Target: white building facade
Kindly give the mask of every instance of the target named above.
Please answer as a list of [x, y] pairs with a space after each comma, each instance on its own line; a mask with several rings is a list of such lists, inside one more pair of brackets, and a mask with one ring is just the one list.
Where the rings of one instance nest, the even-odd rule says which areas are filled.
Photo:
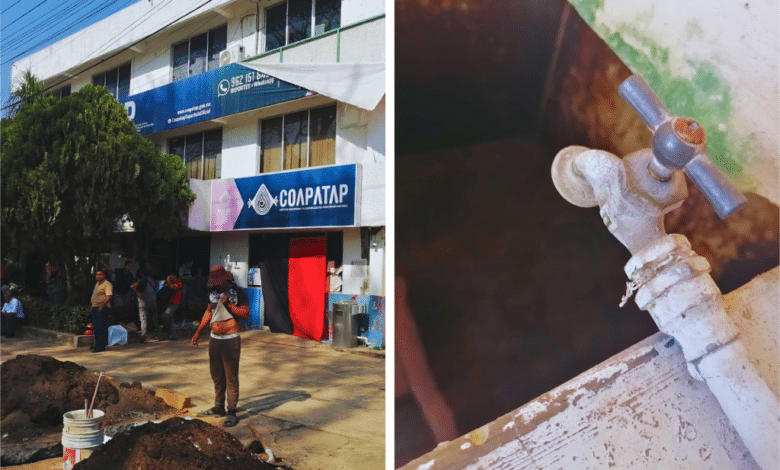
[[197, 199], [190, 209], [186, 237], [172, 262], [177, 267], [188, 260], [203, 268], [223, 263], [241, 286], [260, 291], [268, 307], [265, 265], [270, 259], [289, 257], [289, 285], [299, 285], [295, 274], [303, 270], [308, 283], [318, 284], [320, 266], [326, 293], [324, 311], [340, 300], [355, 298], [372, 313], [373, 344], [383, 342], [385, 279], [384, 235], [385, 231], [385, 3], [380, 0], [141, 0], [127, 8], [13, 64], [12, 80], [29, 69], [57, 96], [65, 96], [90, 83], [105, 86], [127, 109], [139, 132], [151, 140], [160, 151], [181, 155]]

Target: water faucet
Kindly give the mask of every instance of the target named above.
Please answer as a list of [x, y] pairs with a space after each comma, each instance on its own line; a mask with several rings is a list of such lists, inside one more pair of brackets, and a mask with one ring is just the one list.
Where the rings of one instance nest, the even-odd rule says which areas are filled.
[[636, 304], [643, 310], [647, 310], [661, 331], [674, 337], [680, 345], [692, 377], [706, 383], [757, 463], [764, 470], [777, 469], [780, 464], [780, 449], [777, 430], [780, 423], [780, 408], [778, 398], [752, 364], [736, 327], [726, 314], [721, 293], [709, 274], [709, 263], [693, 251], [688, 240], [682, 235], [665, 233], [663, 215], [680, 205], [688, 195], [683, 171], [697, 184], [723, 219], [747, 203], [745, 197], [731, 185], [706, 156], [706, 136], [703, 128], [693, 119], [671, 115], [658, 97], [640, 76], [632, 76], [621, 84], [618, 92], [639, 114], [653, 133], [652, 147], [628, 155], [621, 159], [608, 152], [572, 145], [559, 152], [552, 165], [552, 177], [556, 188], [567, 201], [582, 207], [599, 206], [601, 216], [609, 230], [633, 255], [624, 268], [630, 280], [621, 307], [636, 290]]
[[632, 75], [619, 86], [619, 94], [639, 114], [653, 134], [652, 143], [653, 158], [647, 168], [649, 174], [660, 181], [669, 181], [674, 171], [683, 170], [700, 189], [722, 219], [727, 217], [744, 205], [747, 201], [743, 194], [731, 185], [706, 155], [706, 135], [703, 127], [695, 120], [685, 117], [672, 116], [652, 89], [640, 75]]

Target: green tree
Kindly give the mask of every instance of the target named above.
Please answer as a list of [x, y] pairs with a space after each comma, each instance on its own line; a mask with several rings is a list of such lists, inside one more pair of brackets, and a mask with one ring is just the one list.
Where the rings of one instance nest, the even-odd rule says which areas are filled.
[[5, 108], [7, 117], [13, 117], [19, 112], [22, 107], [39, 99], [44, 96], [45, 88], [44, 82], [40, 80], [28, 69], [12, 83], [8, 101]]
[[183, 162], [178, 156], [159, 153], [150, 141], [138, 134], [124, 107], [102, 87], [87, 85], [75, 93], [61, 100], [49, 95], [25, 105], [14, 118], [3, 121], [0, 162], [2, 173], [2, 226], [19, 246], [26, 245], [50, 254], [52, 260], [65, 267], [69, 301], [74, 301], [74, 292], [89, 285], [90, 271], [102, 252], [110, 251], [110, 242], [120, 219], [129, 216], [137, 233], [146, 238], [171, 238], [179, 232], [184, 214], [196, 196], [190, 191]]

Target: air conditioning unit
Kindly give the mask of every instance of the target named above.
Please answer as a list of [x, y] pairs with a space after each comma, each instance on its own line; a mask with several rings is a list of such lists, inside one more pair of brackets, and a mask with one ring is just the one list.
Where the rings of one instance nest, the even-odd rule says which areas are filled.
[[220, 66], [224, 66], [244, 59], [245, 50], [243, 46], [234, 46], [221, 52], [219, 60]]

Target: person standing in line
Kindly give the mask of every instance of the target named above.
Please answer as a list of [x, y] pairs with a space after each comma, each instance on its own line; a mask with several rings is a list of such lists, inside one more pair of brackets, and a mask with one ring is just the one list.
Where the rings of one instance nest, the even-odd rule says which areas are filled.
[[111, 283], [106, 280], [107, 274], [105, 270], [98, 270], [95, 274], [96, 282], [91, 299], [91, 318], [93, 325], [95, 340], [95, 345], [89, 349], [96, 353], [105, 351], [108, 340], [108, 329], [111, 318], [111, 300], [113, 296], [113, 287]]
[[[218, 265], [213, 267], [210, 271], [207, 283], [209, 290], [209, 304], [191, 341], [192, 347], [197, 347], [199, 337], [208, 324], [211, 329], [209, 344], [209, 365], [211, 377], [215, 387], [215, 406], [199, 414], [199, 416], [226, 416], [223, 427], [233, 427], [239, 422], [236, 415], [239, 396], [239, 367], [241, 346], [240, 329], [237, 319], [245, 320], [249, 318], [248, 297], [245, 290], [234, 283], [230, 275], [223, 266]], [[227, 396], [227, 409], [224, 407]]]
[[169, 275], [166, 279], [166, 285], [172, 291], [166, 308], [162, 316], [162, 320], [166, 327], [167, 335], [169, 340], [175, 340], [177, 339], [174, 327], [174, 314], [178, 309], [181, 301], [182, 291], [182, 282], [174, 275]]
[[157, 308], [154, 282], [150, 275], [147, 263], [143, 268], [139, 268], [137, 275], [137, 281], [130, 285], [133, 292], [137, 297], [141, 330], [141, 343], [146, 340], [148, 329], [148, 324], [151, 320], [153, 326], [156, 324], [156, 314]]
[[182, 305], [186, 305], [192, 301], [193, 275], [192, 271], [193, 261], [188, 260], [179, 267], [178, 274], [178, 279], [183, 283], [182, 292], [182, 300], [181, 298]]
[[133, 276], [132, 272], [133, 266], [133, 262], [129, 260], [125, 261], [123, 269], [114, 269], [107, 264], [101, 259], [100, 261], [103, 266], [114, 275], [114, 281], [112, 284], [114, 291], [114, 304], [118, 306], [123, 305], [130, 305], [133, 297], [133, 293], [131, 290], [130, 285], [133, 281]]
[[24, 311], [21, 303], [16, 297], [16, 289], [9, 286], [3, 286], [2, 291], [4, 303], [2, 307], [2, 336], [9, 338], [15, 337], [16, 324], [24, 319]]

